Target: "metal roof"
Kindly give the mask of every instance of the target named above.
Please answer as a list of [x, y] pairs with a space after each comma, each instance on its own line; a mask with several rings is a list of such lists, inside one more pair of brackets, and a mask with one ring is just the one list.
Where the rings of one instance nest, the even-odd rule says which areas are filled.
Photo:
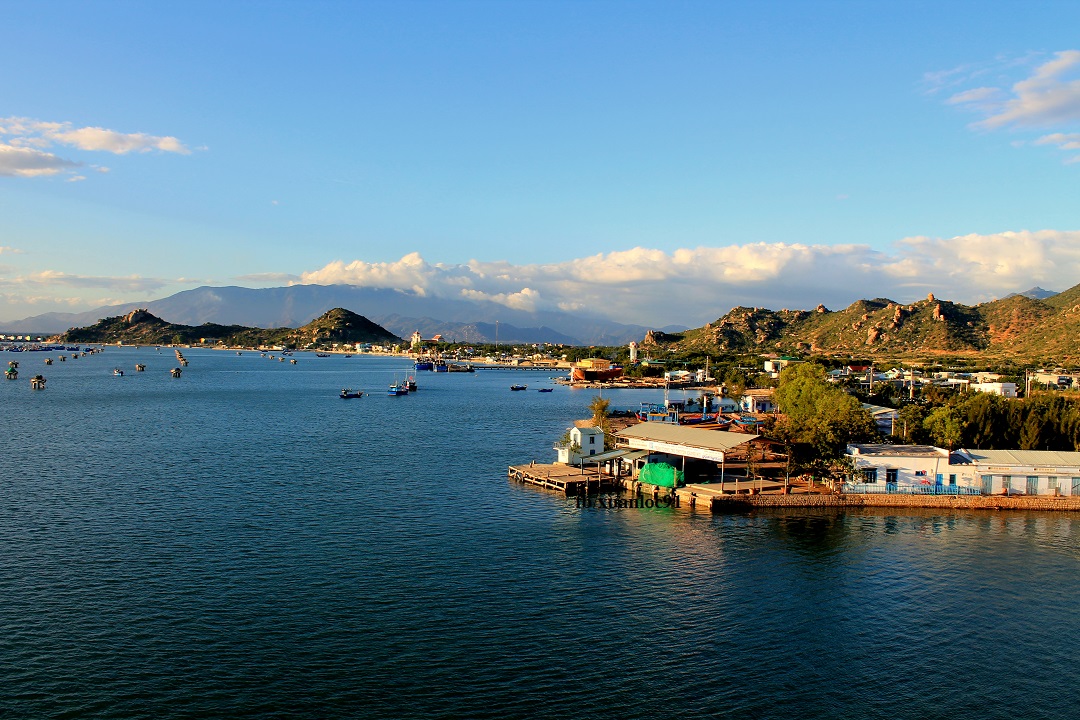
[[630, 441], [634, 440], [683, 446], [691, 448], [719, 452], [725, 452], [759, 437], [759, 435], [682, 426], [665, 423], [645, 422], [627, 428], [616, 433], [616, 437]]
[[1080, 452], [1025, 450], [973, 450], [964, 448], [963, 452], [969, 456], [977, 463], [992, 465], [1010, 465], [1075, 468], [1080, 467]]
[[948, 457], [948, 450], [926, 445], [900, 445], [851, 443], [848, 448], [856, 449], [859, 456], [868, 457], [874, 456], [881, 457]]
[[628, 461], [632, 461], [649, 454], [648, 450], [633, 450], [623, 448], [592, 455], [582, 457], [577, 464], [582, 464], [597, 463], [618, 458]]

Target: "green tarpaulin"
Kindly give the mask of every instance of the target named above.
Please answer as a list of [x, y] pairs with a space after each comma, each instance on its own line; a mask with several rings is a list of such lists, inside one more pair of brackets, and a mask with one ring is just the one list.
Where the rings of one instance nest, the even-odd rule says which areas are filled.
[[648, 463], [641, 468], [638, 480], [643, 483], [663, 487], [675, 487], [685, 485], [684, 472], [675, 469], [672, 465], [665, 463]]

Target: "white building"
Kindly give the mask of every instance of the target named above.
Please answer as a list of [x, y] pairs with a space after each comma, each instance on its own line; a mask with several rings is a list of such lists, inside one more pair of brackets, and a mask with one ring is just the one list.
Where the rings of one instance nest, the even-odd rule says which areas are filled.
[[970, 389], [976, 392], [980, 392], [993, 394], [1008, 398], [1017, 398], [1017, 387], [1016, 383], [1008, 382], [979, 382], [970, 384]]
[[1025, 450], [975, 450], [963, 449], [957, 452], [969, 462], [984, 494], [1010, 494], [1080, 496], [1080, 452]]
[[[929, 490], [934, 486], [973, 488], [977, 486], [976, 473], [967, 458], [942, 448], [920, 445], [849, 444], [845, 453], [853, 459], [857, 485], [877, 486], [884, 492], [887, 488], [899, 492], [912, 492], [922, 488]], [[872, 490], [877, 487], [866, 488]]]
[[866, 403], [862, 403], [862, 407], [870, 413], [874, 420], [878, 431], [885, 435], [896, 434], [899, 418], [899, 411], [895, 409]]
[[555, 442], [554, 449], [558, 452], [557, 462], [567, 464], [578, 464], [582, 458], [602, 453], [605, 446], [604, 442], [605, 436], [603, 430], [595, 425], [592, 420], [578, 420], [568, 431], [568, 442]]
[[751, 413], [770, 413], [776, 411], [776, 406], [774, 396], [774, 390], [770, 388], [768, 389], [753, 389], [745, 390], [740, 400], [740, 407], [743, 411]]

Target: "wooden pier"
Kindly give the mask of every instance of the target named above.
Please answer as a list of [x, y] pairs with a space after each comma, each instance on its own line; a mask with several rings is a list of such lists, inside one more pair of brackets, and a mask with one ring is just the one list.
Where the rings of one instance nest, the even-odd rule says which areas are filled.
[[589, 494], [603, 492], [621, 488], [623, 479], [602, 471], [596, 468], [583, 468], [562, 464], [549, 464], [531, 463], [527, 465], [509, 466], [508, 476], [513, 481], [561, 492], [567, 495]]

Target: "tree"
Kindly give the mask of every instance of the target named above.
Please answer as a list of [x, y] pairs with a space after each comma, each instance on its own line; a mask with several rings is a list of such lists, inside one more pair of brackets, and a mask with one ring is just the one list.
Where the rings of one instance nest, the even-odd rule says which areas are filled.
[[779, 407], [784, 416], [775, 429], [777, 436], [792, 448], [798, 462], [802, 464], [825, 463], [842, 455], [847, 443], [875, 439], [878, 434], [873, 418], [862, 406], [858, 400], [825, 380], [825, 369], [817, 364], [802, 363], [786, 367], [781, 374], [776, 396]]
[[958, 410], [953, 406], [943, 406], [933, 409], [923, 422], [923, 426], [928, 432], [935, 445], [943, 446], [951, 449], [960, 443], [963, 427], [963, 421]]
[[614, 447], [614, 438], [611, 437], [611, 425], [609, 415], [610, 401], [605, 399], [598, 395], [594, 397], [587, 407], [592, 414], [592, 420], [595, 426], [601, 429], [604, 433], [605, 450], [610, 449]]

